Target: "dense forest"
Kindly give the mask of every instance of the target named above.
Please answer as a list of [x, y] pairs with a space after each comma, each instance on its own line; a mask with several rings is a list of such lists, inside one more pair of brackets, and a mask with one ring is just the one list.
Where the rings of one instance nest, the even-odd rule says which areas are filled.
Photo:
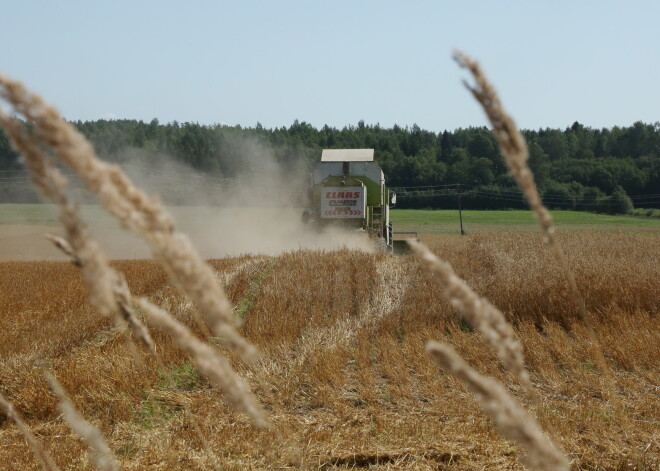
[[[295, 121], [290, 127], [267, 129], [258, 124], [251, 128], [221, 125], [206, 126], [194, 123], [160, 123], [155, 119], [148, 123], [132, 120], [104, 120], [72, 123], [93, 143], [100, 157], [124, 165], [140, 165], [144, 169], [156, 169], [163, 160], [170, 160], [192, 168], [216, 182], [228, 184], [247, 175], [267, 171], [274, 163], [280, 169], [291, 169], [291, 174], [300, 175], [318, 161], [322, 148], [374, 148], [376, 158], [383, 168], [389, 186], [397, 190], [399, 208], [455, 208], [459, 197], [464, 208], [484, 209], [525, 208], [519, 191], [508, 175], [494, 138], [486, 127], [475, 127], [437, 133], [421, 129], [417, 126], [384, 128], [362, 122], [339, 129], [325, 126], [319, 130], [308, 123]], [[530, 149], [530, 163], [546, 203], [553, 208], [629, 214], [633, 208], [660, 208], [660, 123], [648, 124], [637, 122], [631, 126], [608, 129], [593, 129], [576, 122], [566, 129], [523, 130]], [[37, 200], [17, 156], [11, 149], [5, 136], [0, 133], [0, 202], [28, 202]], [[299, 179], [301, 193], [307, 181]]]

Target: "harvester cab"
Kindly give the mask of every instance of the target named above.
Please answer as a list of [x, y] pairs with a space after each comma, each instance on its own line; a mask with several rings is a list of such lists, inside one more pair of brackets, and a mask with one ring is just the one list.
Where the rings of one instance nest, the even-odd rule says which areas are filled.
[[389, 208], [396, 203], [396, 195], [386, 188], [383, 170], [374, 160], [374, 149], [323, 149], [321, 159], [311, 174], [307, 196], [307, 204], [302, 215], [303, 222], [315, 225], [319, 229], [329, 226], [342, 227], [349, 230], [359, 230], [364, 231], [379, 244], [382, 249], [395, 253], [406, 252], [407, 245], [405, 240], [396, 240], [389, 217]]

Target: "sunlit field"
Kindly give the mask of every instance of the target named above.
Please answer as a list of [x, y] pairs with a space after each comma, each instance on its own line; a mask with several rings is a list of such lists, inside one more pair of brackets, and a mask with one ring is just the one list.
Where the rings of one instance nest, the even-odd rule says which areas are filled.
[[[262, 351], [262, 360], [252, 367], [233, 362], [265, 406], [276, 429], [263, 432], [252, 427], [246, 417], [229, 409], [221, 396], [193, 369], [190, 358], [162, 334], [154, 333], [160, 359], [130, 347], [109, 319], [102, 318], [90, 307], [79, 269], [67, 262], [8, 262], [0, 264], [2, 295], [0, 299], [0, 392], [18, 408], [63, 470], [86, 468], [85, 444], [65, 426], [38, 365], [51, 367], [85, 417], [101, 428], [123, 469], [284, 469], [296, 466], [306, 469], [457, 469], [521, 469], [518, 448], [502, 439], [466, 387], [437, 368], [423, 351], [432, 338], [447, 342], [481, 372], [499, 379], [525, 403], [527, 399], [513, 377], [502, 369], [485, 341], [458, 317], [426, 271], [413, 258], [342, 250], [334, 251], [292, 251], [273, 256], [245, 256], [210, 261], [244, 323], [241, 332]], [[609, 366], [614, 370], [616, 390], [613, 396], [596, 362], [594, 347], [556, 263], [539, 233], [497, 230], [465, 235], [421, 234], [421, 238], [437, 254], [448, 260], [475, 290], [498, 306], [515, 326], [541, 403], [529, 405], [543, 427], [561, 444], [576, 469], [657, 469], [658, 393], [660, 346], [659, 296], [660, 237], [646, 233], [581, 230], [560, 236]], [[195, 309], [168, 280], [158, 263], [142, 260], [113, 262], [128, 280], [131, 290], [165, 307], [204, 338], [195, 321]], [[7, 470], [39, 469], [18, 429], [7, 420], [0, 428], [0, 458]]]
[[[648, 471], [659, 469], [660, 381], [660, 229], [658, 219], [555, 212], [558, 229], [543, 205], [529, 167], [527, 144], [477, 62], [457, 50], [454, 59], [472, 74], [471, 92], [484, 109], [509, 171], [538, 219], [523, 211], [392, 211], [395, 232], [415, 233], [426, 245], [410, 242], [417, 257], [384, 251], [386, 197], [370, 213], [345, 208], [366, 230], [304, 224], [299, 211], [273, 200], [274, 208], [254, 207], [205, 207], [173, 207], [171, 216], [158, 199], [140, 190], [121, 170], [98, 159], [91, 145], [53, 109], [18, 83], [0, 75], [1, 97], [25, 122], [2, 112], [0, 123], [23, 158], [35, 187], [58, 206], [58, 227], [53, 205], [0, 206], [0, 464], [9, 470], [65, 470], [348, 469], [474, 470], [497, 469]], [[68, 166], [117, 223], [95, 206], [78, 207], [59, 165]]]

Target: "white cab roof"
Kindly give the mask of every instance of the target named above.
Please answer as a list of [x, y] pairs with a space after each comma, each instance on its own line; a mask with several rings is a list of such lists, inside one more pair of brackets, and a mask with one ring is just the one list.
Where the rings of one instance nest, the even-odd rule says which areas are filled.
[[321, 162], [372, 162], [374, 159], [374, 149], [324, 149], [322, 152]]

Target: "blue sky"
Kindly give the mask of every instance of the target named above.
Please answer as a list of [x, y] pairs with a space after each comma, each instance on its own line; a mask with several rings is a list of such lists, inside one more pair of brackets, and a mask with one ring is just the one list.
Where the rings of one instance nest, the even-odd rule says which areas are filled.
[[521, 128], [569, 127], [576, 120], [592, 128], [626, 126], [638, 120], [650, 123], [660, 121], [660, 1], [438, 1], [198, 1], [6, 1], [0, 1], [0, 72], [21, 80], [56, 106], [69, 119], [123, 118], [252, 126], [259, 122], [266, 127], [289, 126], [296, 118], [319, 127], [325, 124], [341, 127], [363, 120], [368, 124], [418, 126], [434, 131], [486, 125], [485, 117], [460, 81], [468, 76], [451, 59], [452, 48], [459, 47], [480, 61]]

